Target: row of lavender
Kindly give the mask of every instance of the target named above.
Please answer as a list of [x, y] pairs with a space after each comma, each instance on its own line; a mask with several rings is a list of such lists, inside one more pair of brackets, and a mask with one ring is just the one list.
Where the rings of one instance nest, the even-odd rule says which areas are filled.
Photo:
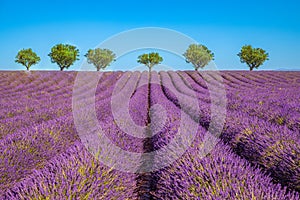
[[[221, 141], [217, 139], [214, 147], [205, 155], [202, 150], [206, 148], [205, 138], [208, 133], [202, 126], [198, 124], [190, 117], [185, 117], [186, 114], [179, 108], [165, 95], [164, 90], [169, 87], [169, 93], [177, 93], [172, 89], [172, 86], [167, 84], [160, 84], [160, 78], [158, 74], [152, 72], [152, 77], [154, 84], [151, 85], [151, 104], [153, 105], [157, 103], [163, 106], [166, 110], [168, 118], [165, 128], [160, 131], [153, 139], [154, 145], [154, 151], [163, 148], [174, 140], [175, 134], [188, 135], [186, 136], [194, 135], [195, 139], [185, 153], [171, 165], [160, 170], [152, 174], [155, 179], [155, 190], [149, 192], [154, 199], [249, 199], [253, 198], [262, 199], [297, 199], [300, 197], [293, 192], [288, 192], [279, 185], [272, 183], [272, 179], [258, 168], [256, 165], [252, 166], [247, 160], [241, 158], [233, 153], [231, 149]], [[158, 153], [155, 158], [155, 162], [158, 166], [160, 163], [165, 162], [173, 156], [169, 154], [160, 154]], [[195, 124], [197, 128], [195, 133], [188, 133]], [[179, 152], [181, 144], [174, 144]], [[180, 98], [180, 94], [176, 94], [177, 98]], [[185, 125], [180, 124], [182, 120]], [[160, 113], [157, 110], [156, 114]]]
[[[240, 198], [250, 198], [254, 195], [258, 198], [277, 199], [300, 199], [296, 193], [288, 193], [278, 185], [271, 184], [271, 179], [257, 168], [250, 166], [249, 162], [234, 155], [228, 147], [220, 142], [208, 157], [203, 159], [198, 155], [205, 130], [201, 125], [197, 132], [196, 140], [191, 148], [178, 160], [171, 166], [151, 174], [155, 180], [147, 182], [153, 184], [150, 188], [145, 188], [139, 174], [122, 173], [104, 166], [93, 158], [84, 148], [76, 134], [69, 110], [65, 109], [63, 117], [53, 120], [49, 120], [42, 126], [32, 126], [28, 122], [28, 131], [15, 132], [1, 140], [4, 154], [1, 163], [6, 163], [1, 167], [4, 180], [1, 184], [5, 191], [9, 188], [5, 195], [8, 199], [25, 197], [25, 200], [29, 196], [39, 198], [61, 199], [67, 196], [84, 199], [93, 198], [139, 198], [149, 195], [155, 198], [201, 198], [222, 199], [232, 197], [233, 199]], [[111, 97], [116, 77], [112, 74], [104, 77], [96, 94], [97, 115], [100, 123], [105, 129], [107, 136], [117, 145], [128, 151], [139, 152], [150, 151], [143, 146], [145, 141], [129, 136], [118, 127], [111, 112]], [[176, 93], [177, 89], [166, 83], [165, 80], [174, 80], [174, 77], [166, 79], [161, 78], [153, 72], [152, 77], [154, 82], [151, 86], [151, 105], [158, 103], [167, 110], [167, 120], [163, 129], [151, 139], [153, 150], [157, 150], [169, 143], [176, 136], [179, 126], [181, 108], [176, 107], [176, 97], [172, 99], [170, 95]], [[146, 86], [148, 74], [126, 73], [121, 77], [125, 77], [122, 84], [130, 84], [126, 88], [135, 88], [130, 104], [130, 113], [135, 123], [141, 125], [147, 125], [147, 97], [149, 92]], [[209, 116], [209, 111], [206, 107], [210, 104], [199, 97], [199, 103], [203, 112], [201, 116]], [[61, 108], [68, 107], [70, 100], [66, 103], [67, 96], [60, 96], [55, 103], [65, 105]], [[153, 158], [154, 162], [159, 163], [169, 158], [164, 154]], [[154, 119], [161, 117], [158, 111], [154, 110], [152, 124], [156, 124]], [[186, 121], [187, 125], [196, 123], [188, 116]], [[20, 156], [14, 157], [14, 151], [19, 152]], [[65, 130], [67, 126], [69, 130], [64, 133], [61, 129]], [[166, 87], [171, 93], [166, 95]], [[23, 176], [15, 177], [16, 172]], [[141, 157], [141, 166], [145, 160]], [[161, 87], [161, 80], [164, 80], [163, 87]], [[63, 82], [62, 86], [70, 84]], [[55, 129], [62, 128], [56, 132], [52, 127]], [[82, 91], [84, 97], [85, 87]], [[200, 122], [205, 128], [205, 123]]]
[[[248, 159], [251, 163], [258, 164], [263, 167], [266, 171], [272, 175], [274, 181], [293, 189], [300, 190], [300, 169], [299, 165], [300, 161], [300, 152], [299, 129], [294, 129], [290, 130], [287, 126], [270, 122], [244, 111], [231, 106], [232, 101], [229, 97], [228, 102], [226, 122], [221, 138], [226, 142], [241, 156]], [[162, 80], [172, 88], [172, 91], [176, 91], [180, 94], [184, 94], [191, 98], [195, 98], [194, 91], [199, 91], [196, 98], [200, 99], [202, 110], [200, 122], [207, 129], [209, 124], [210, 118], [209, 112], [210, 108], [210, 104], [204, 102], [208, 102], [208, 94], [203, 91], [201, 86], [189, 79], [193, 89], [189, 88], [190, 85], [184, 85], [176, 73], [171, 72], [169, 73], [170, 77], [165, 73], [161, 71]], [[189, 109], [183, 109], [193, 117], [197, 117], [199, 115], [194, 111], [195, 109], [189, 107]], [[173, 95], [167, 93], [167, 95], [172, 101], [176, 103]], [[228, 96], [231, 96], [232, 92], [228, 87], [227, 90]], [[253, 97], [244, 95], [245, 99]], [[243, 107], [249, 107], [246, 102]], [[295, 92], [294, 97], [300, 94]], [[203, 80], [198, 78], [198, 81], [203, 82]], [[268, 86], [264, 92], [268, 92]], [[189, 78], [186, 75], [181, 77]], [[171, 76], [173, 80], [171, 84], [171, 78]], [[295, 90], [299, 88], [291, 88]]]
[[[231, 97], [227, 97], [232, 101], [231, 106], [255, 116], [262, 118], [267, 121], [281, 125], [286, 125], [289, 129], [294, 130], [299, 130], [300, 126], [300, 115], [299, 102], [300, 94], [296, 91], [299, 89], [300, 75], [299, 73], [282, 73], [271, 72], [262, 74], [259, 84], [261, 88], [249, 81], [249, 74], [246, 78], [245, 75], [236, 73], [234, 76], [237, 80], [235, 85], [242, 85], [242, 82], [246, 83], [246, 87], [239, 88], [239, 93], [235, 92], [235, 94], [231, 93]], [[249, 88], [249, 84], [253, 84], [253, 86]]]
[[[3, 93], [1, 100], [1, 109], [2, 111], [0, 117], [0, 139], [6, 135], [16, 131], [20, 128], [24, 128], [28, 126], [32, 126], [32, 124], [39, 123], [51, 120], [61, 117], [72, 112], [72, 94], [73, 84], [76, 74], [71, 72], [61, 75], [53, 73], [55, 72], [42, 73], [30, 72], [30, 75], [16, 72], [7, 75], [8, 80], [2, 79], [1, 95]], [[99, 91], [106, 90], [107, 86], [112, 84], [122, 74], [118, 73], [113, 73], [109, 78], [107, 73], [103, 78], [104, 82], [97, 88], [98, 92], [97, 95], [104, 95]], [[11, 80], [10, 78], [20, 76], [20, 79], [15, 79]], [[54, 80], [50, 78], [54, 76]], [[6, 87], [12, 85], [8, 88]]]
[[[123, 191], [126, 190], [125, 186], [134, 183], [134, 177], [111, 169], [100, 164], [89, 154], [81, 143], [74, 126], [71, 112], [66, 110], [62, 117], [57, 118], [53, 120], [43, 121], [41, 124], [35, 121], [30, 125], [6, 136], [0, 141], [2, 154], [1, 155], [1, 196], [5, 199], [28, 199], [32, 198], [41, 199], [62, 199], [67, 197], [81, 199], [91, 197], [109, 198], [113, 196], [120, 198], [126, 197], [129, 193]], [[99, 91], [104, 91], [96, 96], [104, 99], [112, 88], [116, 76], [113, 74], [104, 78], [102, 84], [98, 87]], [[71, 107], [71, 102], [69, 98], [67, 103], [62, 104], [65, 107]], [[60, 105], [62, 97], [57, 96], [60, 100], [55, 103]], [[60, 86], [69, 86], [70, 83], [64, 83]], [[112, 85], [109, 89], [106, 85]], [[135, 188], [133, 184], [130, 188]], [[62, 75], [61, 79], [66, 78]], [[48, 87], [53, 87], [49, 84]], [[48, 88], [43, 89], [48, 91]], [[27, 120], [25, 115], [24, 120]]]
[[[238, 109], [249, 114], [280, 125], [286, 125], [293, 130], [299, 129], [300, 125], [299, 104], [298, 100], [299, 98], [299, 93], [295, 92], [299, 87], [299, 83], [295, 80], [299, 80], [300, 73], [295, 73], [293, 77], [286, 77], [287, 75], [280, 73], [281, 82], [277, 79], [273, 80], [272, 78], [267, 76], [267, 72], [256, 78], [260, 81], [250, 81], [253, 79], [252, 74], [247, 76], [237, 72], [233, 73], [227, 72], [223, 72], [222, 76], [226, 87], [228, 88], [228, 93], [227, 95], [229, 108], [233, 108]], [[188, 73], [190, 77], [186, 77], [186, 74], [183, 74], [184, 78], [192, 83], [195, 82], [203, 87], [195, 87], [194, 89], [199, 92], [208, 92], [205, 80], [197, 73]], [[277, 75], [274, 71], [273, 75]], [[257, 74], [253, 74], [253, 76], [257, 76]]]

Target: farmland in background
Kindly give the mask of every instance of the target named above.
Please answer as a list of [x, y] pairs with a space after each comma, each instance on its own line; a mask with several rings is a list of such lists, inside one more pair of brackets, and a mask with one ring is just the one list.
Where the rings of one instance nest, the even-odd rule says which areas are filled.
[[[200, 73], [193, 71], [171, 71], [151, 72], [151, 76], [146, 72], [103, 72], [96, 89], [95, 98], [95, 108], [98, 121], [107, 136], [116, 146], [131, 152], [148, 152], [160, 149], [171, 141], [179, 131], [182, 114], [187, 116], [185, 123], [191, 124], [198, 123], [195, 138], [184, 154], [170, 165], [156, 171], [145, 173], [135, 173], [123, 172], [105, 165], [93, 157], [83, 144], [77, 132], [73, 119], [72, 100], [74, 83], [78, 72], [31, 71], [31, 72], [8, 71], [0, 73], [0, 199], [74, 199], [279, 199], [300, 199], [300, 72], [285, 72], [263, 71], [258, 72], [234, 71], [221, 71], [227, 99], [225, 123], [217, 144], [203, 159], [198, 154], [203, 145], [203, 140], [211, 121], [211, 95], [204, 76]], [[166, 120], [160, 131], [149, 139], [143, 139], [127, 135], [115, 122], [111, 107], [111, 101], [116, 83], [120, 84], [118, 93], [124, 92], [125, 88], [132, 88], [133, 92], [129, 104], [129, 113], [133, 121], [140, 126], [145, 126], [149, 123], [148, 108], [158, 103], [167, 111], [163, 114], [158, 110], [154, 111], [152, 121], [159, 123], [160, 115], [166, 116]], [[164, 157], [153, 157], [152, 162], [161, 162]], [[178, 96], [184, 97], [183, 105], [178, 103]], [[190, 105], [196, 98], [198, 105]], [[141, 156], [141, 166], [146, 161]], [[153, 81], [148, 86], [149, 78]], [[82, 93], [86, 92], [83, 86]]]

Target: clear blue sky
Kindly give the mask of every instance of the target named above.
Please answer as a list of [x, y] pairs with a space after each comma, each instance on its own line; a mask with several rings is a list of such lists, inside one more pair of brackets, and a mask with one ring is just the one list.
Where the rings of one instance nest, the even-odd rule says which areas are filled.
[[[84, 58], [83, 56], [89, 48], [93, 48], [107, 38], [120, 32], [135, 28], [148, 27], [162, 27], [176, 30], [185, 34], [205, 45], [215, 53], [215, 63], [219, 69], [247, 69], [246, 65], [241, 63], [236, 55], [244, 44], [249, 44], [263, 48], [269, 52], [271, 58], [259, 69], [268, 70], [281, 68], [290, 69], [300, 69], [300, 2], [288, 0], [282, 1], [261, 0], [243, 1], [192, 1], [188, 0], [182, 1], [95, 1], [91, 0], [79, 1], [73, 0], [61, 1], [57, 0], [45, 1], [26, 1], [0, 0], [0, 70], [14, 70], [25, 69], [21, 65], [14, 63], [15, 56], [21, 48], [32, 48], [42, 59], [38, 65], [33, 66], [31, 70], [58, 69], [56, 65], [51, 63], [48, 54], [52, 46], [58, 43], [68, 43], [76, 45], [80, 49], [81, 59], [68, 69], [77, 70]], [[122, 57], [112, 65], [109, 69], [125, 69], [137, 66], [136, 57], [140, 52], [134, 52]], [[183, 69], [192, 68], [192, 66], [179, 59], [163, 53], [166, 58], [164, 64], [177, 69]]]

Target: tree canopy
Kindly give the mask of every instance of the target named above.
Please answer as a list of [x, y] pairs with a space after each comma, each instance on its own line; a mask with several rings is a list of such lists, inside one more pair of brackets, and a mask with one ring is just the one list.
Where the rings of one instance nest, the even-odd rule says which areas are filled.
[[149, 68], [149, 71], [151, 71], [153, 66], [159, 64], [163, 61], [163, 59], [159, 54], [159, 53], [152, 52], [148, 54], [143, 54], [139, 56], [137, 62], [145, 65]]
[[76, 60], [80, 60], [78, 58], [79, 54], [79, 50], [74, 46], [67, 44], [57, 44], [51, 48], [51, 52], [47, 55], [51, 58], [51, 62], [53, 63], [57, 63], [60, 68], [61, 72], [62, 71], [66, 68], [67, 70]]
[[29, 70], [31, 66], [36, 64], [40, 61], [40, 57], [34, 52], [33, 52], [31, 48], [27, 48], [29, 49], [24, 49], [20, 50], [16, 56], [15, 62], [19, 63], [25, 66], [27, 70]]
[[94, 49], [89, 49], [87, 53], [85, 55], [87, 58], [87, 62], [94, 65], [98, 72], [100, 69], [104, 69], [113, 61], [114, 61], [116, 56], [112, 51], [108, 49], [103, 49], [98, 48]]
[[210, 61], [214, 59], [214, 55], [206, 46], [199, 44], [191, 44], [183, 55], [185, 58], [187, 63], [192, 63], [195, 69], [196, 70], [198, 70], [200, 68], [204, 68]]
[[266, 54], [266, 51], [260, 48], [252, 48], [252, 46], [250, 45], [246, 45], [242, 47], [241, 51], [237, 54], [240, 58], [240, 60], [242, 63], [246, 63], [249, 67], [251, 72], [254, 68], [258, 68], [261, 65], [267, 60], [269, 59], [269, 56], [267, 52]]

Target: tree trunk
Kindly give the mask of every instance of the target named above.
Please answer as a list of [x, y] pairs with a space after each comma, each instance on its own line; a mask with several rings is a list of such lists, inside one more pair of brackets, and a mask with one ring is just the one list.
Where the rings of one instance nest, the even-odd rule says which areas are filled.
[[60, 71], [63, 71], [64, 67], [60, 67]]
[[26, 67], [27, 71], [29, 71], [29, 67], [27, 65]]

